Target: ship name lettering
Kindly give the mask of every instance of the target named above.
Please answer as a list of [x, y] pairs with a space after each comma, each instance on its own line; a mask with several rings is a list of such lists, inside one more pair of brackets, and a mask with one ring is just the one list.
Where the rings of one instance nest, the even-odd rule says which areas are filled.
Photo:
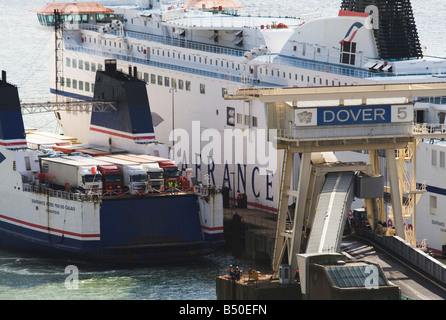
[[444, 227], [445, 225], [445, 223], [440, 221], [434, 220], [432, 220], [432, 224], [437, 225]]

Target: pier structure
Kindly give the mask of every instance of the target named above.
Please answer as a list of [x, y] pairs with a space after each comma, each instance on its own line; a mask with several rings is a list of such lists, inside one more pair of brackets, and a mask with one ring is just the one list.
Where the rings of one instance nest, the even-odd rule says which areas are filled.
[[[429, 126], [414, 125], [414, 98], [419, 97], [442, 96], [446, 91], [446, 83], [423, 83], [419, 84], [396, 84], [335, 87], [246, 89], [239, 89], [233, 94], [228, 94], [226, 98], [249, 101], [258, 101], [266, 104], [269, 138], [283, 154], [274, 255], [272, 260], [273, 278], [278, 278], [283, 266], [289, 266], [291, 280], [299, 269], [302, 294], [308, 296], [308, 274], [315, 262], [321, 260], [333, 265], [337, 263], [326, 258], [328, 254], [338, 255], [342, 236], [353, 197], [363, 198], [369, 224], [374, 231], [379, 221], [387, 221], [383, 204], [384, 190], [390, 193], [394, 227], [389, 235], [395, 235], [402, 239], [406, 238], [404, 220], [406, 211], [414, 212], [417, 199], [424, 192], [423, 186], [416, 183], [415, 170], [411, 171], [412, 178], [401, 167], [403, 162], [413, 160], [417, 141], [423, 138], [445, 137], [445, 132], [441, 127], [431, 130]], [[332, 152], [341, 151], [359, 151], [368, 150], [370, 160], [369, 164], [361, 162], [340, 163]], [[388, 188], [379, 167], [378, 152], [385, 152], [389, 183]], [[295, 161], [300, 161], [297, 191], [291, 189], [291, 179]], [[403, 202], [403, 197], [414, 196], [410, 202]], [[289, 205], [294, 202], [294, 212], [289, 213]]]

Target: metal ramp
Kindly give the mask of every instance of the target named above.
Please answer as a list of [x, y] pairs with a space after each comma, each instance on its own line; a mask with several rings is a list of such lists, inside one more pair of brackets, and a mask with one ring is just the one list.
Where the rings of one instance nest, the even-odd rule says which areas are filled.
[[345, 222], [353, 199], [354, 191], [354, 172], [337, 172], [335, 173], [328, 173], [326, 179], [324, 186], [318, 200], [317, 208], [311, 230], [310, 236], [308, 241], [306, 253], [339, 252], [340, 244]]

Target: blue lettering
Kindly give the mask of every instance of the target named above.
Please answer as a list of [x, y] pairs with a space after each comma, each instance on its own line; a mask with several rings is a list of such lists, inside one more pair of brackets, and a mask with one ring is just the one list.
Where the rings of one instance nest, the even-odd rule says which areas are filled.
[[256, 194], [255, 187], [255, 173], [256, 171], [259, 172], [259, 168], [258, 167], [254, 167], [253, 171], [252, 172], [252, 187], [253, 195], [257, 198], [261, 197], [260, 196], [260, 192], [257, 192]]
[[273, 172], [268, 170], [267, 169], [266, 182], [266, 194], [267, 192], [266, 200], [273, 201], [274, 197], [273, 194], [271, 197], [269, 194], [270, 190], [268, 189], [272, 187], [272, 181], [269, 180], [270, 176], [273, 177]]
[[238, 186], [237, 193], [240, 193], [240, 180], [241, 180], [243, 188], [243, 193], [246, 193], [246, 164], [242, 165], [244, 166], [244, 172], [242, 172], [242, 168], [240, 164], [238, 164], [238, 180], [237, 178]]
[[[211, 180], [210, 181], [211, 185], [215, 185], [215, 180], [214, 176], [215, 164], [212, 157], [209, 157], [208, 168], [208, 174]], [[212, 164], [212, 168], [211, 166]]]
[[230, 177], [229, 168], [227, 163], [226, 162], [224, 172], [223, 181], [222, 185], [225, 186], [225, 185], [231, 190], [232, 190], [231, 186]]

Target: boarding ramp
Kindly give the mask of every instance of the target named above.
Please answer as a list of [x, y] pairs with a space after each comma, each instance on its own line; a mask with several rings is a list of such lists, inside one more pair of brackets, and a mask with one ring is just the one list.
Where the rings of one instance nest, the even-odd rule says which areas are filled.
[[325, 183], [319, 197], [310, 235], [307, 246], [306, 253], [316, 253], [339, 252], [344, 227], [348, 212], [351, 206], [354, 194], [354, 180], [355, 176], [353, 172], [334, 172], [327, 174]]

